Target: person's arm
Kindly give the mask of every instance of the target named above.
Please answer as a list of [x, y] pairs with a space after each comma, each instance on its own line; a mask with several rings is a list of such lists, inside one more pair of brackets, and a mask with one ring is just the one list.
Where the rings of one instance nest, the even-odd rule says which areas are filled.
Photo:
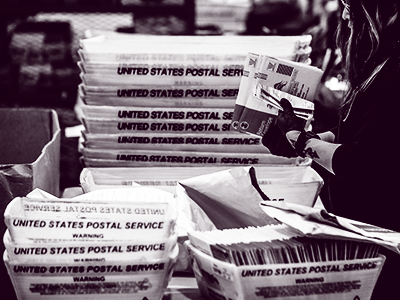
[[329, 142], [329, 143], [333, 143], [335, 139], [335, 136], [333, 132], [329, 131], [321, 133], [318, 133], [318, 135], [322, 141]]

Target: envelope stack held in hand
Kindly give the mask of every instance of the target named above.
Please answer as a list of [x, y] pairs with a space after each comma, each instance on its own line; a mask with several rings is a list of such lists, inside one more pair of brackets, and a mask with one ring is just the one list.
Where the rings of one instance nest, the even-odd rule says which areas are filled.
[[287, 99], [292, 104], [295, 114], [304, 119], [304, 126], [308, 127], [312, 120], [314, 110], [314, 106], [313, 102], [323, 73], [320, 69], [306, 64], [279, 59], [265, 55], [254, 53], [249, 53], [246, 60], [245, 68], [245, 72], [249, 76], [243, 76], [240, 83], [238, 96], [236, 99], [234, 111], [231, 123], [232, 129], [238, 131], [261, 137], [264, 136], [282, 108], [279, 101], [283, 98]]

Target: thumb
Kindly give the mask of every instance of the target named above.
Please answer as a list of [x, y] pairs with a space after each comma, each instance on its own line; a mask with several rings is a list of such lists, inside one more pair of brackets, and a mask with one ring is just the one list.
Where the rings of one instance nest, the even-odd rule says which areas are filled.
[[280, 104], [284, 111], [287, 112], [292, 112], [293, 110], [293, 108], [290, 102], [290, 101], [285, 98], [283, 98], [280, 100]]

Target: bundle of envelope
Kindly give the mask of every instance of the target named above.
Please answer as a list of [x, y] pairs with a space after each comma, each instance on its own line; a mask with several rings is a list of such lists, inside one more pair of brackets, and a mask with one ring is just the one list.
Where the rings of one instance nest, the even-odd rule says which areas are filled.
[[379, 241], [354, 235], [349, 239], [346, 233], [342, 234], [337, 227], [332, 226], [330, 235], [324, 235], [318, 230], [310, 234], [306, 235], [295, 227], [291, 227], [286, 224], [276, 224], [264, 226], [206, 231], [202, 232], [196, 231], [189, 232], [189, 240], [185, 244], [192, 258], [193, 268], [201, 294], [207, 297], [212, 298], [244, 300], [264, 298], [284, 299], [299, 297], [306, 300], [323, 298], [331, 300], [342, 299], [370, 299], [374, 286], [385, 261], [385, 257], [378, 254]]
[[305, 64], [278, 59], [265, 55], [254, 53], [249, 53], [246, 60], [245, 70], [249, 75], [241, 79], [238, 95], [236, 99], [234, 111], [231, 122], [232, 129], [237, 131], [246, 133], [260, 137], [264, 136], [280, 111], [282, 111], [281, 100], [284, 98], [288, 100], [292, 106], [296, 115], [305, 120], [303, 126], [308, 127], [312, 120], [314, 110], [314, 106], [313, 102], [320, 83], [323, 72], [319, 68]]

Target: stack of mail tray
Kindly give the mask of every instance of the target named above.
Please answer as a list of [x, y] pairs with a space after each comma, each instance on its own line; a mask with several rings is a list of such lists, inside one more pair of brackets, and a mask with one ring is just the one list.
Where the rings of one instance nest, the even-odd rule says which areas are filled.
[[[235, 130], [230, 130], [236, 101], [240, 93], [239, 87], [242, 81], [251, 75], [248, 70], [253, 62], [248, 59], [249, 52], [262, 54], [274, 60], [276, 67], [305, 70], [297, 75], [283, 76], [291, 79], [291, 92], [296, 93], [294, 87], [309, 69], [315, 70], [308, 65], [309, 61], [311, 36], [176, 36], [148, 36], [144, 35], [108, 34], [103, 31], [102, 35], [81, 39], [79, 52], [82, 83], [79, 87], [79, 99], [84, 127], [82, 147], [83, 160], [88, 167], [199, 167], [286, 164], [295, 164], [293, 159], [273, 157], [261, 143], [261, 139]], [[313, 98], [315, 91], [312, 87], [307, 96]], [[281, 69], [269, 69], [271, 75]]]
[[4, 260], [18, 299], [42, 299], [51, 297], [51, 299], [161, 299], [171, 277], [178, 253], [177, 236], [175, 225], [177, 214], [176, 205], [173, 194], [160, 190], [141, 187], [117, 191], [112, 189], [89, 193], [72, 199], [14, 198], [5, 210], [5, 221], [8, 228], [4, 236], [5, 251]]
[[[80, 182], [82, 189], [86, 192], [102, 189], [117, 188], [128, 188], [134, 186], [144, 186], [158, 188], [172, 193], [176, 193], [176, 186], [179, 181], [199, 176], [232, 170], [232, 168], [225, 167], [193, 167], [189, 168], [185, 167], [165, 168], [161, 167], [157, 168], [135, 168], [136, 172], [132, 172], [131, 168], [84, 168], [81, 173]], [[254, 167], [256, 174], [256, 180], [261, 191], [276, 201], [285, 201], [310, 206], [314, 206], [320, 191], [323, 185], [323, 180], [317, 172], [310, 166], [258, 166]]]

